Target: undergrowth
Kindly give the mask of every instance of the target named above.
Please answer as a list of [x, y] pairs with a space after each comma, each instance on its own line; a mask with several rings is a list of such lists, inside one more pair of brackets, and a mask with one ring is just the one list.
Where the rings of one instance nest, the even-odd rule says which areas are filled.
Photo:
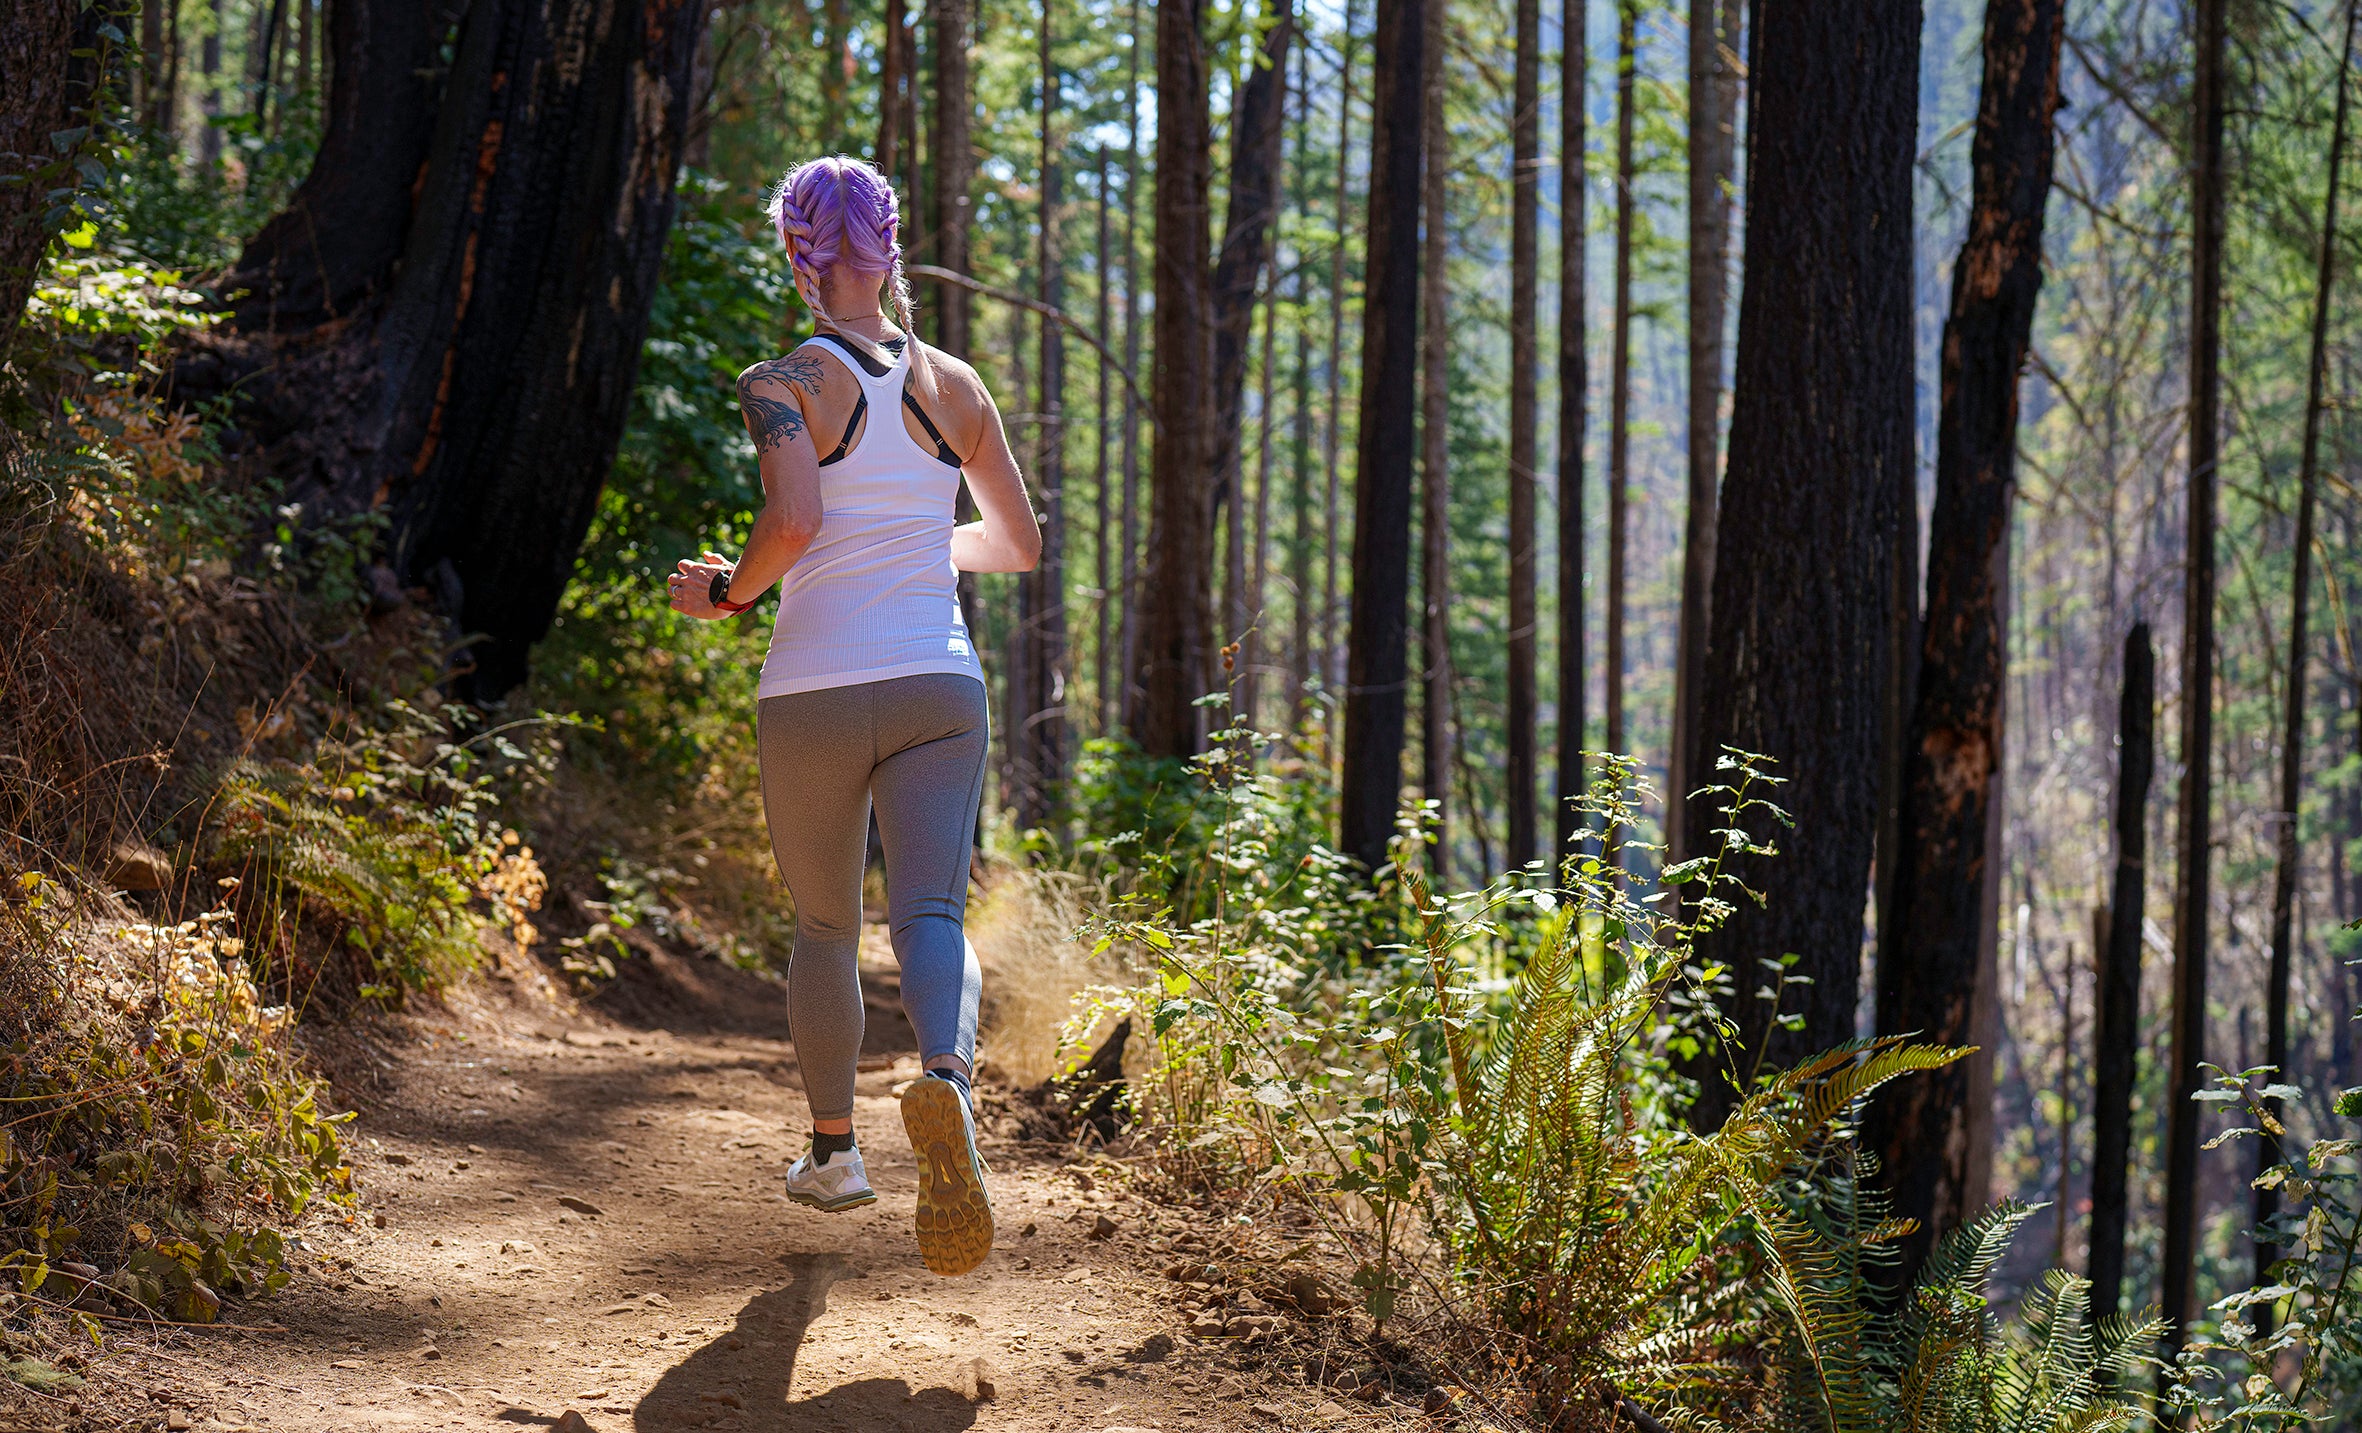
[[[1444, 896], [1421, 880], [1422, 813], [1407, 809], [1389, 865], [1366, 877], [1347, 868], [1294, 813], [1306, 798], [1250, 757], [1267, 738], [1238, 730], [1197, 763], [1195, 790], [1176, 790], [1171, 769], [1095, 775], [1142, 819], [1127, 835], [1083, 845], [1076, 860], [1098, 880], [1098, 912], [1083, 924], [1099, 958], [1135, 973], [1091, 990], [1070, 1019], [1070, 1035], [1126, 1014], [1150, 1033], [1130, 1087], [1137, 1122], [1174, 1179], [1251, 1190], [1314, 1215], [1358, 1268], [1353, 1282], [1375, 1335], [1442, 1351], [1436, 1376], [1490, 1386], [1495, 1406], [1545, 1427], [2000, 1432], [2149, 1426], [2152, 1388], [2205, 1428], [2290, 1428], [2344, 1410], [2362, 1334], [2350, 1141], [2324, 1141], [2273, 1175], [2289, 1190], [2281, 1284], [2229, 1300], [2170, 1369], [2155, 1356], [2163, 1326], [2153, 1315], [2091, 1323], [2086, 1282], [2056, 1270], [2007, 1301], [1988, 1286], [1999, 1256], [2031, 1210], [2009, 1203], [1949, 1235], [1907, 1288], [1898, 1284], [1890, 1248], [1911, 1226], [1886, 1215], [1874, 1166], [1852, 1137], [1862, 1105], [1884, 1084], [1966, 1054], [1892, 1039], [1856, 1042], [1751, 1081], [1737, 1110], [1713, 1133], [1692, 1131], [1676, 1051], [1701, 1042], [1730, 974], [1694, 956], [1695, 940], [1755, 893], [1726, 872], [1728, 855], [1772, 853], [1777, 781], [1762, 758], [1727, 753], [1715, 788], [1725, 816], [1712, 853], [1665, 871], [1659, 892], [1636, 896], [1599, 853]], [[1630, 765], [1610, 757], [1584, 807], [1592, 830], [1635, 831]], [[2262, 1104], [2257, 1071], [2222, 1095]]]

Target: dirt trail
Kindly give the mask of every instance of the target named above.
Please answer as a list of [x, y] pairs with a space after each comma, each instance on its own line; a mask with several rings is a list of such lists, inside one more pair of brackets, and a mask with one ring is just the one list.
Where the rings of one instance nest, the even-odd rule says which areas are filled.
[[572, 1408], [595, 1430], [1087, 1430], [1387, 1426], [1405, 1414], [1341, 1403], [1303, 1383], [1294, 1359], [1187, 1334], [1195, 1301], [1158, 1271], [1190, 1217], [1120, 1191], [1126, 1179], [1077, 1173], [1050, 1151], [987, 1138], [1000, 1240], [983, 1267], [967, 1279], [941, 1280], [923, 1270], [909, 1227], [916, 1180], [892, 1091], [919, 1072], [886, 975], [872, 969], [871, 1022], [854, 1118], [879, 1204], [829, 1216], [786, 1203], [779, 1178], [804, 1143], [800, 1086], [784, 1027], [779, 988], [712, 963], [657, 956], [614, 1020], [546, 1000], [538, 974], [512, 970], [408, 1028], [410, 1039], [345, 1054], [339, 1094], [369, 1096], [353, 1133], [366, 1210], [357, 1227], [311, 1231], [296, 1284], [242, 1316], [284, 1324], [284, 1334], [219, 1333], [119, 1344], [100, 1364], [151, 1389], [148, 1428], [326, 1430], [551, 1428]]

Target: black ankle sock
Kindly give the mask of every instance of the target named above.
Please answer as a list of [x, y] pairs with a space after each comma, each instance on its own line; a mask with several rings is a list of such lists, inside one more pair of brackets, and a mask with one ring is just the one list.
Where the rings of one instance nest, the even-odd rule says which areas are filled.
[[851, 1132], [838, 1134], [816, 1131], [812, 1132], [812, 1160], [815, 1165], [823, 1164], [837, 1154], [853, 1151], [856, 1147], [855, 1138]]

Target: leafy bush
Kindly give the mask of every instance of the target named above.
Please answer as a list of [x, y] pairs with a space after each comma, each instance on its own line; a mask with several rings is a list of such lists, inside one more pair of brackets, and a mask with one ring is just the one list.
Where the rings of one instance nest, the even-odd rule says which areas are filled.
[[346, 1116], [325, 1113], [320, 1085], [304, 1073], [286, 1041], [289, 1011], [262, 1004], [232, 912], [220, 908], [175, 925], [111, 924], [77, 917], [66, 890], [39, 873], [19, 876], [0, 913], [0, 1093], [12, 1115], [0, 1138], [0, 1266], [28, 1296], [83, 1309], [108, 1305], [186, 1322], [212, 1322], [225, 1294], [253, 1296], [285, 1285], [283, 1226], [320, 1201], [350, 1209], [353, 1193], [338, 1131]]
[[286, 935], [270, 957], [286, 961], [278, 976], [300, 1005], [331, 969], [351, 970], [360, 998], [397, 1003], [406, 993], [444, 988], [473, 968], [480, 954], [481, 900], [522, 945], [535, 939], [527, 914], [538, 906], [543, 886], [532, 850], [500, 819], [502, 798], [546, 779], [557, 761], [551, 721], [533, 718], [464, 734], [477, 720], [466, 708], [445, 708], [447, 717], [396, 700], [383, 708], [383, 727], [349, 716], [297, 758], [243, 758], [223, 778], [211, 822], [210, 862], [239, 873], [250, 921], [263, 931], [316, 931], [348, 958], [341, 966]]

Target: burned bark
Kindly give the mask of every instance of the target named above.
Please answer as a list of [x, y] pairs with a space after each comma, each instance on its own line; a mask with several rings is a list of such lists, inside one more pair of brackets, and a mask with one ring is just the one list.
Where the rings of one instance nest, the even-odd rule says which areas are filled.
[[2190, 166], [2193, 217], [2189, 336], [2184, 608], [2180, 682], [2182, 783], [2177, 810], [2177, 872], [2173, 927], [2173, 988], [2161, 1284], [2166, 1348], [2177, 1347], [2192, 1309], [2198, 1229], [2199, 1090], [2204, 1079], [2209, 943], [2218, 458], [2220, 454], [2220, 370], [2223, 250], [2225, 243], [2224, 167], [2226, 0], [2197, 0], [2193, 16], [2196, 39]]
[[182, 393], [234, 392], [243, 429], [264, 447], [311, 523], [382, 513], [384, 558], [406, 582], [429, 587], [471, 643], [471, 661], [454, 674], [461, 695], [495, 699], [525, 679], [529, 649], [551, 623], [623, 428], [673, 202], [693, 57], [705, 8], [680, 1], [479, 0], [457, 21], [448, 73], [434, 67], [452, 12], [354, 1], [336, 6], [330, 129], [313, 172], [289, 207], [247, 250], [232, 331], [194, 347], [175, 372]]
[[1145, 752], [1160, 757], [1189, 757], [1201, 750], [1205, 727], [1195, 700], [1207, 690], [1215, 641], [1210, 585], [1213, 550], [1213, 488], [1217, 477], [1213, 318], [1210, 264], [1211, 119], [1203, 24], [1204, 0], [1177, 0], [1156, 7], [1156, 78], [1154, 304], [1155, 422], [1147, 564], [1141, 587], [1140, 681], [1144, 692], [1133, 735]]
[[1537, 306], [1539, 202], [1539, 0], [1516, 0], [1512, 89], [1511, 258], [1509, 328], [1508, 600], [1505, 791], [1508, 865], [1519, 868], [1541, 855], [1536, 811], [1539, 781], [1538, 719], [1537, 428]]
[[1417, 350], [1423, 51], [1426, 43], [1424, 0], [1380, 0], [1374, 57], [1373, 132], [1356, 483], [1353, 565], [1340, 797], [1341, 849], [1373, 871], [1385, 862], [1398, 802], [1407, 711], [1407, 651], [1411, 554], [1412, 471], [1417, 450]]
[[1270, 260], [1273, 230], [1279, 212], [1286, 96], [1286, 63], [1296, 24], [1291, 0], [1267, 0], [1265, 17], [1268, 24], [1258, 58], [1239, 90], [1231, 121], [1232, 145], [1225, 230], [1212, 282], [1216, 439], [1215, 463], [1221, 486], [1217, 502], [1237, 502], [1240, 488], [1243, 399], [1257, 283]]
[[[1707, 1054], [1695, 1122], [1719, 1126], [1737, 1084], [1852, 1036], [1873, 812], [1896, 482], [1913, 461], [1911, 170], [1914, 159], [1919, 6], [1853, 2], [1757, 9], [1750, 86], [1750, 185], [1734, 403], [1697, 749], [1735, 748], [1769, 757], [1795, 827], [1779, 832], [1780, 856], [1739, 860], [1735, 872], [1771, 897], [1765, 907], [1742, 901], [1729, 923], [1701, 943], [1701, 954], [1739, 973], [1729, 1010], [1740, 1038]], [[1763, 964], [1793, 954], [1803, 986], [1767, 981], [1798, 1029], [1775, 1032]]]
[[2154, 772], [2155, 668], [2148, 624], [2139, 622], [2125, 637], [2118, 729], [2119, 764], [2115, 808], [2116, 857], [2100, 977], [2093, 1080], [2094, 1143], [2087, 1267], [2091, 1283], [2090, 1310], [2095, 1323], [2118, 1312], [2125, 1259], [2132, 1096], [2135, 1082], [2141, 976], [2147, 800]]
[[79, 83], [73, 58], [78, 0], [24, 0], [0, 18], [0, 69], [9, 84], [9, 102], [0, 105], [0, 341], [14, 332], [50, 244], [50, 191], [73, 166], [73, 145], [60, 150], [51, 135], [63, 135], [91, 110], [86, 78]]
[[[1983, 39], [1983, 86], [1972, 152], [1972, 198], [1968, 233], [1957, 259], [1942, 352], [1935, 504], [1930, 525], [1927, 604], [1894, 854], [1895, 925], [1881, 932], [1877, 973], [1877, 1029], [1954, 1047], [1975, 1043], [1972, 1017], [1989, 850], [1987, 813], [2003, 751], [2005, 551], [2014, 490], [2019, 385], [2040, 290], [2044, 210], [2051, 185], [2064, 0], [1990, 4]], [[1900, 1244], [1905, 1284], [1936, 1241], [1976, 1212], [1983, 1196], [1972, 1177], [1971, 1107], [1992, 1094], [1960, 1060], [1893, 1087], [1873, 1105], [1870, 1129], [1898, 1214], [1919, 1224]]]
[[1557, 458], [1558, 494], [1558, 738], [1553, 862], [1565, 860], [1583, 824], [1577, 801], [1584, 791], [1585, 672], [1582, 580], [1585, 532], [1583, 459], [1587, 418], [1585, 246], [1587, 225], [1586, 148], [1587, 0], [1565, 0], [1562, 12], [1560, 290], [1558, 345], [1559, 408]]

